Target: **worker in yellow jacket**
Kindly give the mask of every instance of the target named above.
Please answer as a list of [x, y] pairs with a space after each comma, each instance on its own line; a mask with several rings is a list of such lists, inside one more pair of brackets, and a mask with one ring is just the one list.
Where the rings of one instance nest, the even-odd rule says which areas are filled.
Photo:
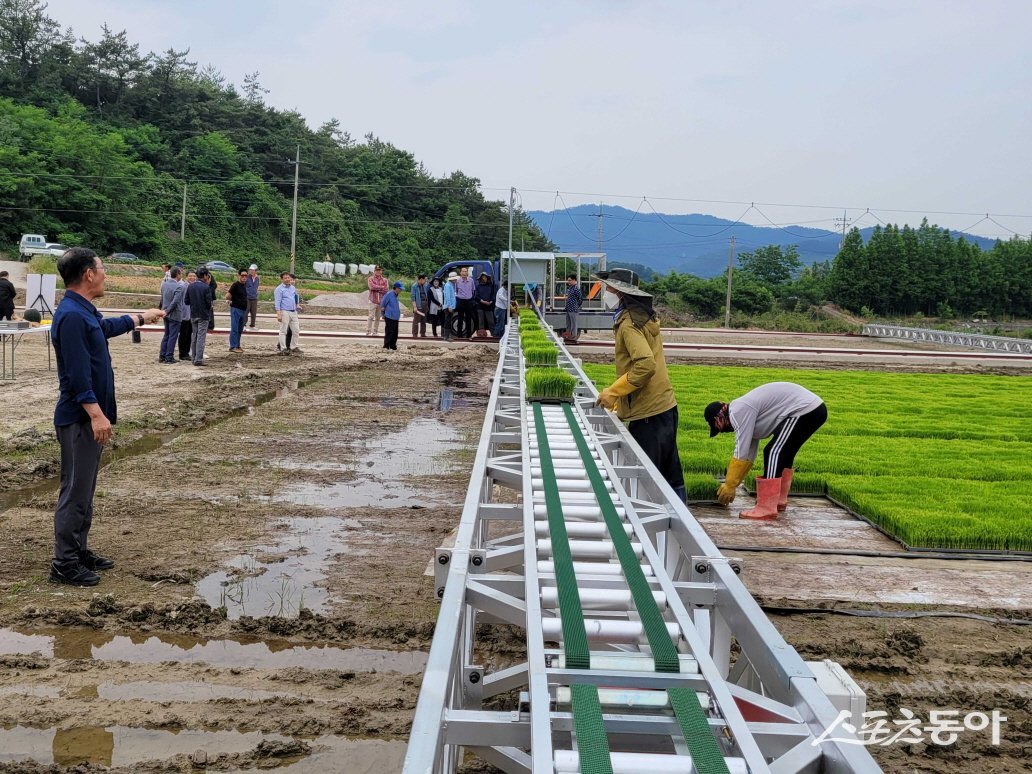
[[615, 410], [619, 418], [626, 423], [630, 433], [683, 502], [686, 498], [683, 474], [677, 446], [678, 409], [675, 395], [668, 375], [658, 317], [653, 309], [653, 296], [640, 289], [638, 274], [628, 269], [619, 268], [599, 273], [597, 277], [604, 285], [603, 304], [614, 313], [615, 359], [617, 379], [599, 394], [597, 404], [609, 410]]

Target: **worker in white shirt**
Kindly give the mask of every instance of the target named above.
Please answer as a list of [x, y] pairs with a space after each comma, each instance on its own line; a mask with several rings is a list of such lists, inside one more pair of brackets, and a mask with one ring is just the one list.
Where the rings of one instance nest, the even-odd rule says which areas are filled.
[[717, 499], [726, 506], [735, 499], [737, 488], [751, 469], [757, 453], [760, 440], [772, 436], [771, 441], [764, 447], [764, 476], [756, 478], [757, 507], [740, 512], [740, 519], [772, 520], [785, 510], [794, 472], [794, 458], [799, 449], [827, 420], [827, 409], [821, 397], [799, 385], [788, 382], [772, 382], [758, 387], [729, 403], [714, 401], [705, 408], [704, 417], [709, 425], [711, 438], [722, 432], [735, 432], [735, 445], [724, 483], [717, 489]]

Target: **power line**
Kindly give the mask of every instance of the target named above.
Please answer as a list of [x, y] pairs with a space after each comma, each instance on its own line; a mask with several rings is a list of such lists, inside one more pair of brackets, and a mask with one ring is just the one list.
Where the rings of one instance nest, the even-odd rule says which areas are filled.
[[[659, 196], [647, 196], [652, 200], [691, 203], [759, 206], [803, 209], [856, 210], [876, 209], [883, 212], [936, 215], [973, 216], [986, 214], [981, 212], [923, 210], [880, 207], [870, 208], [854, 206], [772, 202], [761, 202], [738, 200], [726, 200]], [[602, 199], [639, 199], [639, 194], [614, 194], [565, 191], [568, 196], [581, 196], [595, 200]], [[1032, 214], [1016, 214], [994, 213], [996, 217], [1017, 218], [1032, 218]], [[525, 193], [552, 193], [551, 190], [532, 189], [524, 188]]]

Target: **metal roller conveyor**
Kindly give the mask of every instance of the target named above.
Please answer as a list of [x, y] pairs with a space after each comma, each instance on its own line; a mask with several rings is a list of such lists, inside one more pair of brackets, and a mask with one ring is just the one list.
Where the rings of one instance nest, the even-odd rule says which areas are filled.
[[[502, 339], [484, 426], [455, 544], [436, 550], [434, 584], [441, 607], [413, 724], [404, 769], [407, 774], [456, 771], [469, 752], [504, 772], [564, 774], [696, 772], [878, 772], [866, 749], [836, 737], [814, 742], [836, 720], [839, 711], [819, 688], [811, 670], [777, 632], [741, 583], [742, 561], [723, 557], [614, 415], [595, 406], [596, 390], [553, 332], [542, 326], [559, 351], [558, 363], [577, 380], [572, 403], [527, 401], [519, 323], [512, 321]], [[487, 670], [477, 659], [479, 637], [501, 641], [517, 632], [527, 658]]]

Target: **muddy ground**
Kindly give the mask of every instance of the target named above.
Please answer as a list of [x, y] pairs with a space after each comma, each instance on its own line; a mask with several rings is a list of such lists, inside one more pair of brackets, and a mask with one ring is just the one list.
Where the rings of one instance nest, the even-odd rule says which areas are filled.
[[[95, 590], [53, 587], [44, 580], [51, 547], [57, 461], [50, 420], [57, 390], [41, 344], [26, 341], [19, 351], [19, 379], [3, 384], [0, 428], [0, 638], [0, 771], [177, 771], [293, 768], [298, 771], [398, 772], [436, 617], [432, 579], [423, 574], [428, 560], [457, 524], [496, 356], [490, 347], [442, 348], [404, 344], [396, 355], [352, 342], [306, 342], [303, 357], [277, 357], [273, 340], [258, 340], [240, 357], [213, 346], [209, 369], [156, 364], [154, 335], [137, 346], [126, 337], [111, 342], [121, 409], [114, 453], [100, 475], [91, 543], [119, 563]], [[836, 659], [867, 690], [869, 710], [1000, 709], [1007, 718], [1000, 747], [991, 746], [986, 734], [966, 733], [955, 746], [914, 745], [872, 750], [887, 771], [1026, 771], [1032, 748], [1029, 708], [1032, 655], [1030, 627], [959, 619], [888, 620], [778, 613], [771, 620], [807, 660]], [[510, 631], [502, 631], [482, 645], [478, 660], [498, 667], [519, 657], [521, 646]], [[799, 607], [800, 600], [765, 600], [776, 607]], [[1027, 611], [989, 611], [1012, 618]]]

